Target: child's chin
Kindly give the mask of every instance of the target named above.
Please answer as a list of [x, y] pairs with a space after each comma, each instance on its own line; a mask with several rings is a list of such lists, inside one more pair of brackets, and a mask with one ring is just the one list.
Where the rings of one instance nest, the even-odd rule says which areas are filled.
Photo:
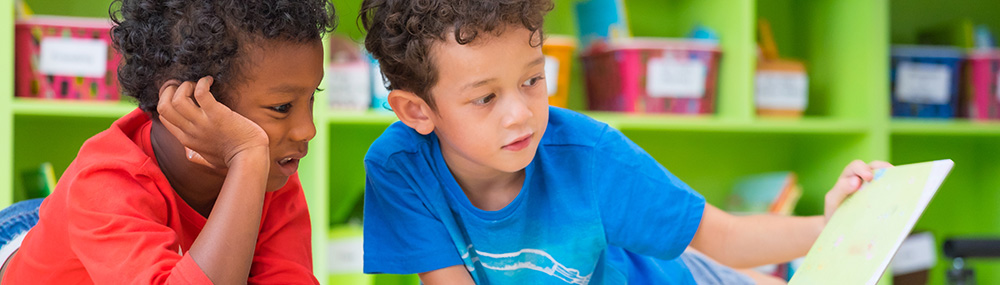
[[518, 158], [510, 163], [503, 166], [507, 169], [502, 169], [506, 172], [517, 172], [522, 170], [526, 168], [532, 161], [534, 157], [534, 151], [531, 151], [532, 156], [527, 156], [523, 158]]
[[278, 190], [282, 188], [287, 184], [289, 177], [284, 177], [280, 178], [270, 178], [267, 183], [266, 190], [266, 192], [273, 192]]

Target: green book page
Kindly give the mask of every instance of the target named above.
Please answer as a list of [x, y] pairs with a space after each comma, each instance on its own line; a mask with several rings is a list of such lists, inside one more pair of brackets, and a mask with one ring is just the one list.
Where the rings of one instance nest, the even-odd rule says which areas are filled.
[[845, 200], [832, 217], [810, 250], [802, 264], [791, 279], [790, 284], [876, 284], [904, 239], [911, 230], [953, 165], [951, 160], [936, 161], [905, 165], [876, 171], [876, 178], [871, 182], [864, 184], [860, 190]]

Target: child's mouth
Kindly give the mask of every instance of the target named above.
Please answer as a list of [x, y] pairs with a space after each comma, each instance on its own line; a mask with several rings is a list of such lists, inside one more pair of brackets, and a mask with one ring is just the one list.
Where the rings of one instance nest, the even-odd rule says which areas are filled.
[[297, 170], [299, 162], [299, 159], [293, 158], [291, 157], [287, 157], [277, 161], [282, 173], [286, 176], [290, 176], [294, 174]]
[[531, 140], [532, 134], [527, 134], [506, 145], [501, 148], [509, 151], [519, 151], [525, 148], [530, 144]]

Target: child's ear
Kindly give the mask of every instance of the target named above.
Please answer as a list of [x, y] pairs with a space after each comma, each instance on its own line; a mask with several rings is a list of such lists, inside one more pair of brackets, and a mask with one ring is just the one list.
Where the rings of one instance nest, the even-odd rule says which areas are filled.
[[426, 102], [414, 93], [402, 90], [392, 90], [389, 94], [387, 100], [392, 110], [400, 120], [402, 122], [422, 135], [430, 134], [434, 129], [434, 123], [432, 119], [433, 111]]

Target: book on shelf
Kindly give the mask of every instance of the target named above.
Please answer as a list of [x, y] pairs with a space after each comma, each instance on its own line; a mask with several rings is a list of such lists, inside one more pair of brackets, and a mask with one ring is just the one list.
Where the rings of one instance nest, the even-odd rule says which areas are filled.
[[44, 162], [36, 166], [22, 171], [21, 174], [24, 193], [27, 199], [42, 198], [47, 197], [54, 189], [56, 184], [56, 180], [52, 164], [49, 162]]
[[765, 173], [746, 176], [738, 180], [735, 185], [727, 206], [727, 210], [736, 214], [756, 214], [767, 213], [791, 215], [802, 193], [801, 187], [798, 183], [796, 173], [788, 171]]
[[[802, 189], [798, 182], [796, 173], [789, 171], [781, 171], [749, 175], [738, 179], [729, 198], [727, 209], [730, 213], [737, 215], [768, 214], [791, 215], [802, 194]], [[790, 278], [795, 269], [790, 262], [761, 266], [753, 269], [756, 271], [786, 280]]]

